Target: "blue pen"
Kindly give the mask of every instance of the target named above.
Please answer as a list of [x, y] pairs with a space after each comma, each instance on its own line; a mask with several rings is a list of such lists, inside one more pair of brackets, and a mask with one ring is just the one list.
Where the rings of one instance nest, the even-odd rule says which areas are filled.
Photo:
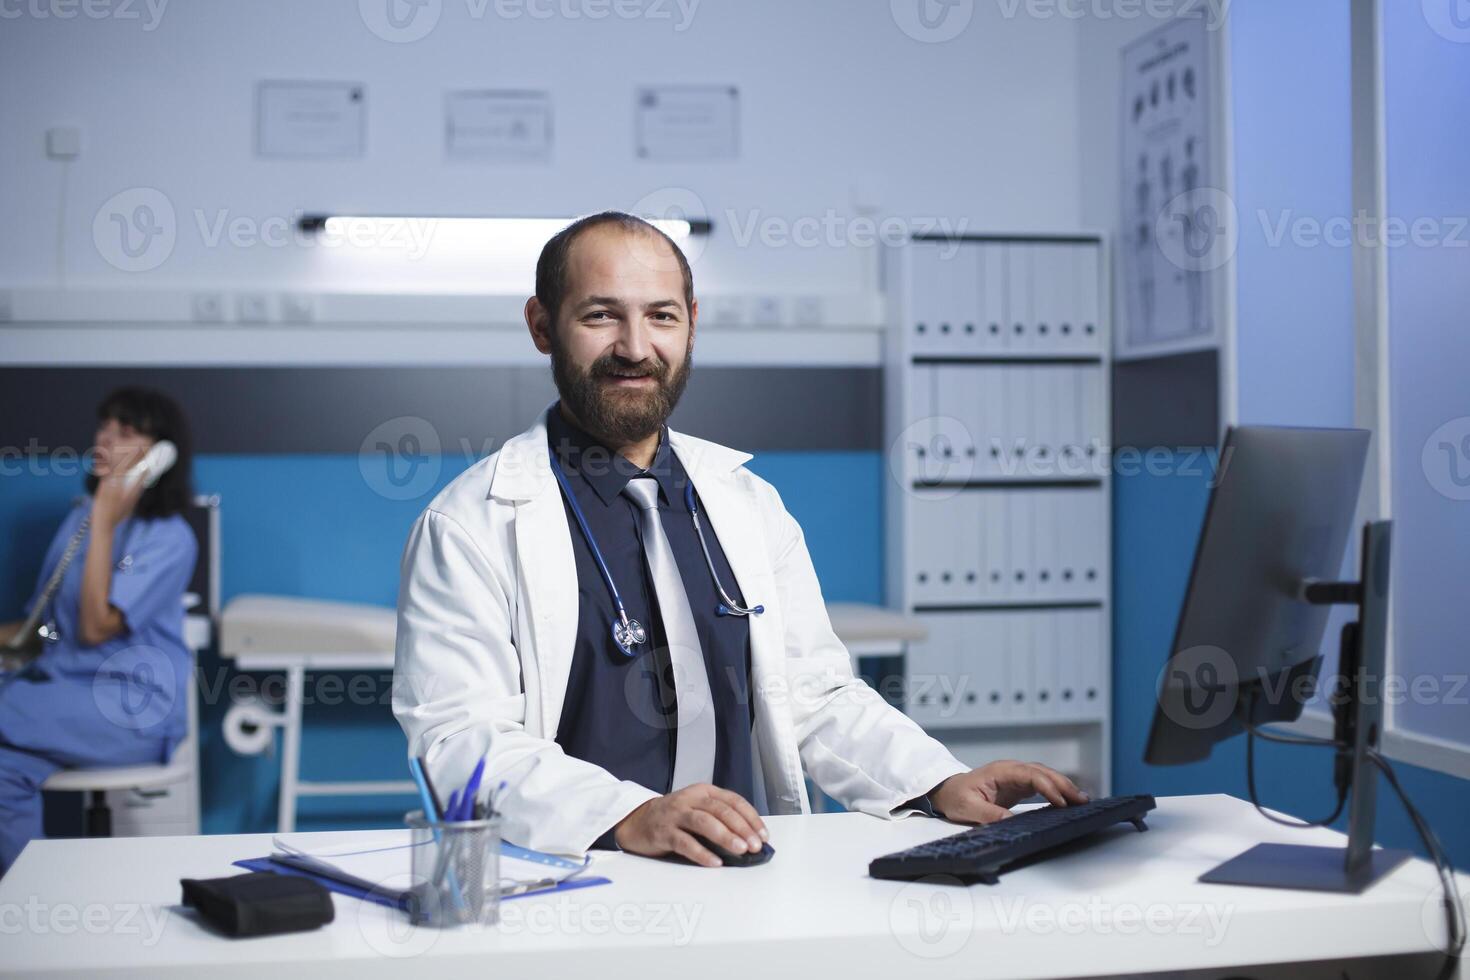
[[451, 819], [462, 820], [468, 820], [473, 818], [475, 799], [482, 779], [485, 766], [485, 760], [483, 756], [473, 771], [460, 799], [457, 814]]
[[491, 794], [489, 804], [489, 810], [492, 817], [498, 815], [498, 809], [496, 803], [506, 789], [508, 784], [506, 780], [501, 780], [495, 791]]

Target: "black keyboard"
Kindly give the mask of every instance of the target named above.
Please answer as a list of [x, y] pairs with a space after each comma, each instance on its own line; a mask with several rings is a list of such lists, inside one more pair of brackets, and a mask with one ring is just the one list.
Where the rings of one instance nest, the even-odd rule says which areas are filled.
[[908, 880], [933, 875], [948, 875], [964, 880], [994, 884], [1007, 866], [1095, 833], [1120, 822], [1132, 822], [1139, 831], [1147, 830], [1142, 817], [1157, 804], [1149, 794], [1094, 799], [1082, 804], [1063, 807], [1047, 806], [1018, 813], [1011, 817], [875, 859], [870, 864], [869, 873], [874, 878]]

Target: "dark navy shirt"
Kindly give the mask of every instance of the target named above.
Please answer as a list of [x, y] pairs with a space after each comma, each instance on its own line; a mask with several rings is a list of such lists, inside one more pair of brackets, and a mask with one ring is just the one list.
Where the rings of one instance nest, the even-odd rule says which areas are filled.
[[[684, 497], [689, 477], [669, 444], [665, 425], [653, 461], [645, 472], [562, 417], [559, 403], [547, 413], [548, 443], [560, 463], [630, 617], [645, 626], [649, 637], [630, 661], [613, 642], [610, 625], [618, 618], [609, 590], [569, 504], [563, 499], [576, 559], [579, 599], [575, 649], [556, 742], [571, 756], [599, 765], [620, 779], [631, 780], [660, 793], [670, 792], [677, 732], [676, 701], [655, 590], [643, 556], [637, 505], [622, 492], [630, 479], [647, 472], [659, 483], [659, 513], [687, 594], [708, 675], [716, 721], [714, 784], [752, 800], [754, 777], [750, 737], [754, 706], [749, 693], [750, 627], [745, 617], [715, 615], [719, 600]], [[737, 603], [745, 602], [708, 518], [702, 517], [705, 538], [722, 586]], [[610, 832], [597, 845], [612, 846]]]

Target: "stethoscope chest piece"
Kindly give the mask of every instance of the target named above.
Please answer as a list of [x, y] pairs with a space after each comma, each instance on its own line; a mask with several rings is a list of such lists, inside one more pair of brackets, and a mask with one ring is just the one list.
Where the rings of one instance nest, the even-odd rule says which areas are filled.
[[612, 624], [612, 635], [616, 644], [625, 656], [632, 658], [636, 656], [636, 652], [634, 648], [646, 642], [647, 636], [645, 628], [635, 619], [615, 619]]

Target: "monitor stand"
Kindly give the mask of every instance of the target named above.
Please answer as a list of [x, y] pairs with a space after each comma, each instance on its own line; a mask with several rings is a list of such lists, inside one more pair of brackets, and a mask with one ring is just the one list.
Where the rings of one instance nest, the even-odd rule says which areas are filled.
[[1391, 521], [1377, 521], [1366, 524], [1362, 537], [1361, 574], [1359, 582], [1302, 582], [1298, 591], [1303, 601], [1315, 604], [1355, 604], [1358, 608], [1358, 620], [1345, 626], [1341, 636], [1339, 671], [1352, 680], [1344, 697], [1334, 705], [1334, 740], [1345, 746], [1336, 753], [1335, 782], [1351, 795], [1347, 847], [1316, 846], [1267, 843], [1251, 848], [1200, 876], [1202, 882], [1359, 894], [1411, 856], [1408, 850], [1374, 848], [1372, 844], [1378, 773], [1367, 753], [1377, 748], [1382, 722], [1381, 684], [1386, 662], [1388, 579]]
[[1349, 870], [1346, 863], [1347, 848], [1339, 847], [1262, 843], [1217, 866], [1199, 877], [1200, 882], [1357, 894], [1362, 892], [1411, 856], [1408, 850], [1375, 849], [1356, 868]]

